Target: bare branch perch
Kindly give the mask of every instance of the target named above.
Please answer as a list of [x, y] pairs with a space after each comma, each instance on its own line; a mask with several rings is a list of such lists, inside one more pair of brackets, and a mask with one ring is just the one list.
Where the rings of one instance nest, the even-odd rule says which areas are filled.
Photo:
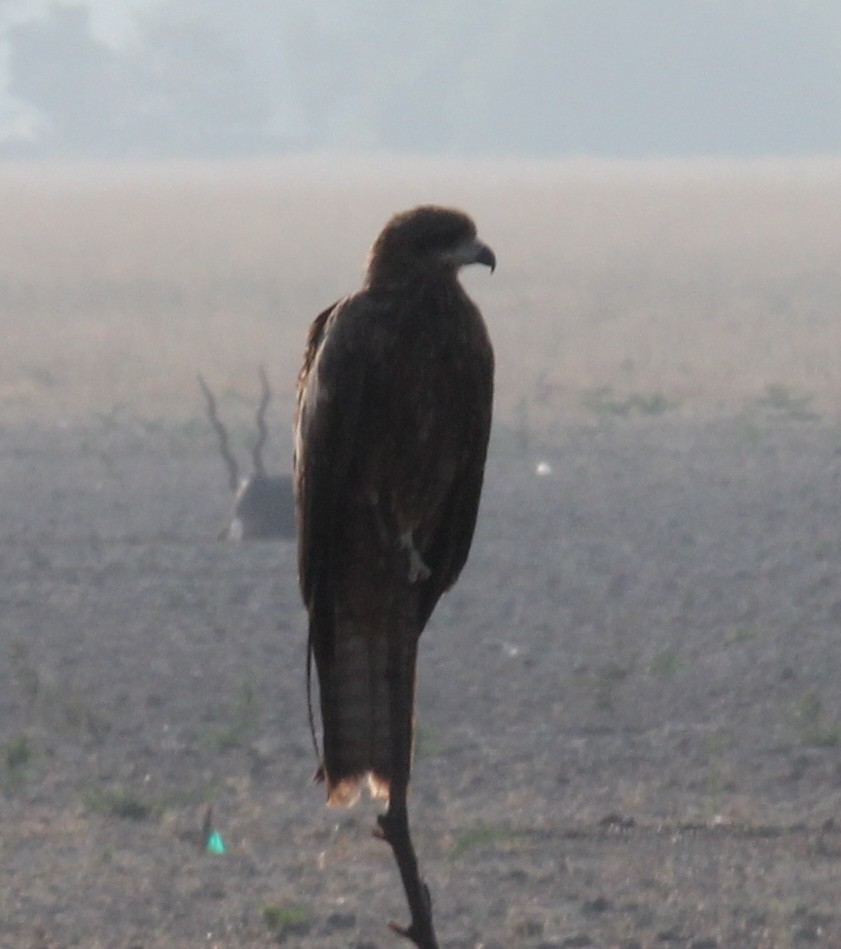
[[399, 547], [393, 551], [392, 562], [394, 584], [389, 614], [387, 670], [390, 699], [389, 715], [392, 732], [392, 770], [388, 808], [385, 814], [379, 816], [377, 834], [391, 846], [400, 874], [411, 917], [410, 925], [406, 928], [390, 922], [391, 929], [422, 949], [439, 949], [433, 924], [431, 895], [427, 885], [421, 877], [409, 827], [407, 797], [411, 766], [413, 701], [418, 640], [420, 633], [409, 593], [409, 552]]

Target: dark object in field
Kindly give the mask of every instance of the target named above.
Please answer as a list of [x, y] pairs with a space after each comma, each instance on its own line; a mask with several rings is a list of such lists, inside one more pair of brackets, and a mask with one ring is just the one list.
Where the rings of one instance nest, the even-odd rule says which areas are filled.
[[227, 525], [220, 534], [220, 539], [240, 540], [290, 538], [295, 537], [295, 521], [292, 479], [290, 475], [269, 475], [265, 472], [261, 453], [267, 438], [265, 414], [271, 395], [264, 369], [260, 367], [262, 393], [256, 416], [258, 437], [252, 450], [254, 472], [247, 478], [240, 481], [237, 462], [230, 449], [227, 432], [218, 415], [214, 396], [199, 373], [198, 380], [206, 399], [208, 415], [220, 441], [220, 450], [229, 473], [229, 486], [234, 495], [233, 508]]
[[494, 356], [481, 314], [458, 282], [459, 267], [475, 262], [495, 267], [493, 251], [477, 239], [474, 223], [460, 211], [424, 206], [392, 217], [372, 247], [363, 288], [320, 313], [311, 327], [298, 389], [295, 465], [301, 591], [309, 614], [309, 653], [317, 668], [323, 729], [323, 756], [318, 774], [326, 781], [328, 804], [352, 804], [365, 778], [374, 797], [388, 798], [388, 810], [379, 819], [379, 833], [393, 848], [411, 912], [409, 928], [392, 927], [423, 949], [436, 948], [429, 892], [420, 876], [409, 832], [406, 797], [411, 765], [415, 671], [418, 640], [440, 596], [455, 583], [468, 556], [477, 517], [491, 420]]

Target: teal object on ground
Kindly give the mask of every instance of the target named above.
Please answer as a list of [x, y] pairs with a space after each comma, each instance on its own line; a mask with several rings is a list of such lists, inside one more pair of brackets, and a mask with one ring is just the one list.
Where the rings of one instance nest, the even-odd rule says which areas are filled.
[[206, 844], [206, 848], [207, 852], [215, 854], [224, 854], [226, 849], [223, 839], [217, 830], [212, 830], [208, 836]]

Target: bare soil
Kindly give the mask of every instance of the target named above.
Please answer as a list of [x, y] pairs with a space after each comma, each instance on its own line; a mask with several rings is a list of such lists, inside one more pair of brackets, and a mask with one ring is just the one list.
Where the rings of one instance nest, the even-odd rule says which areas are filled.
[[[656, 418], [607, 415], [562, 426], [551, 439], [497, 427], [474, 554], [458, 587], [442, 602], [422, 642], [412, 817], [421, 864], [433, 894], [441, 944], [446, 947], [773, 947], [841, 945], [841, 821], [841, 651], [840, 426], [769, 407], [729, 418], [698, 420], [674, 412]], [[376, 810], [366, 802], [349, 811], [326, 810], [313, 771], [304, 688], [304, 631], [292, 543], [225, 544], [214, 539], [226, 509], [223, 472], [209, 433], [128, 419], [80, 426], [4, 428], [0, 434], [2, 587], [0, 694], [0, 944], [4, 947], [383, 946], [400, 944], [384, 924], [405, 919], [402, 891], [387, 846], [371, 838]], [[207, 803], [228, 850], [223, 856], [201, 850], [201, 821]]]
[[[469, 272], [464, 281], [486, 315], [498, 355], [496, 424], [475, 548], [460, 583], [440, 604], [422, 641], [411, 814], [421, 866], [433, 893], [439, 937], [445, 949], [580, 947], [762, 949], [841, 946], [841, 321], [841, 162], [727, 163], [492, 163], [305, 160], [238, 165], [58, 168], [3, 165], [0, 177], [0, 949], [172, 949], [285, 945], [331, 949], [400, 946], [385, 922], [408, 920], [389, 848], [371, 837], [377, 809], [326, 810], [314, 773], [305, 697], [305, 631], [292, 542], [225, 544], [215, 540], [230, 507], [225, 473], [194, 376], [200, 370], [213, 388], [245, 471], [263, 360], [273, 389], [268, 470], [288, 472], [290, 408], [307, 325], [320, 309], [356, 286], [368, 244], [391, 212], [428, 200], [465, 207], [500, 260], [493, 278]], [[202, 849], [206, 808], [228, 848], [221, 856]]]

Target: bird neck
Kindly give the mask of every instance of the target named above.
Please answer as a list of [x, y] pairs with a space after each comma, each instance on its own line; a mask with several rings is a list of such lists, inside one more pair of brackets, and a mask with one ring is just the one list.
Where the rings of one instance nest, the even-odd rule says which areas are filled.
[[440, 290], [449, 295], [453, 289], [458, 287], [457, 269], [450, 265], [430, 266], [427, 261], [422, 265], [414, 265], [411, 260], [402, 259], [396, 262], [372, 260], [368, 268], [363, 286], [365, 290], [374, 293], [397, 293], [414, 295], [423, 294]]

